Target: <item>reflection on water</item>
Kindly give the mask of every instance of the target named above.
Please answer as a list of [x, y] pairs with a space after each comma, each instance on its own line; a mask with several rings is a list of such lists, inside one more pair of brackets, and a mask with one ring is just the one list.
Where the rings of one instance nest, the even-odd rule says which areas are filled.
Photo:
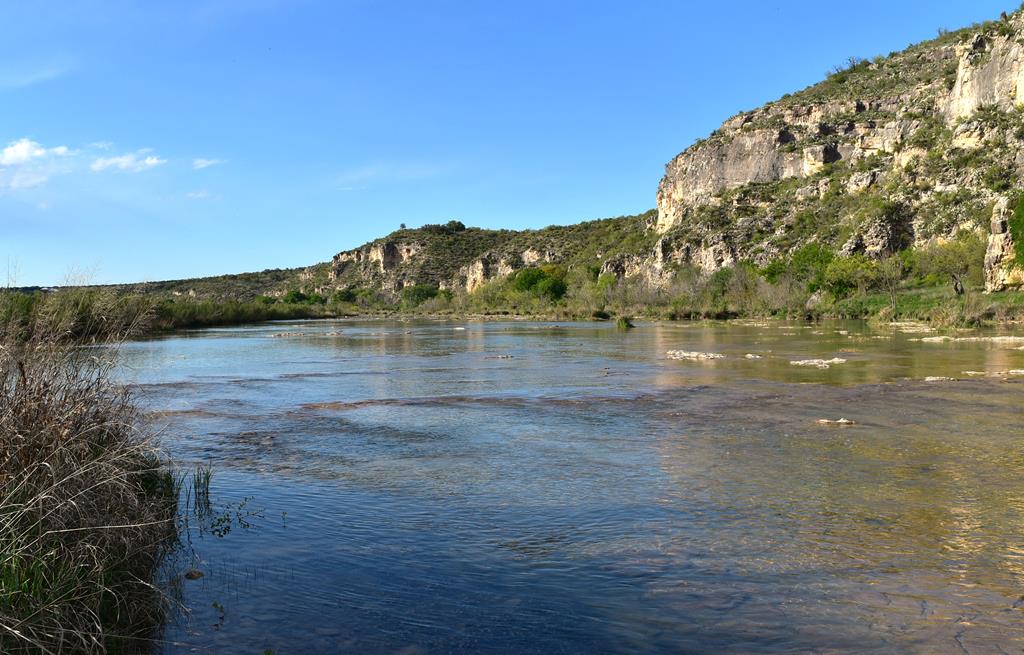
[[[248, 529], [195, 533], [183, 565], [204, 571], [201, 580], [176, 580], [189, 614], [168, 627], [162, 652], [323, 653], [537, 652], [1020, 652], [1024, 645], [1024, 443], [1019, 426], [1024, 378], [1006, 373], [1024, 368], [1024, 352], [1007, 340], [935, 341], [910, 326], [872, 331], [860, 323], [646, 325], [627, 333], [597, 324], [327, 322], [214, 330], [129, 345], [125, 352], [125, 375], [140, 382], [171, 456], [182, 462], [213, 463], [213, 497], [225, 507], [258, 504]], [[720, 353], [725, 360], [671, 361], [668, 349]], [[826, 369], [793, 367], [792, 360], [847, 359]], [[928, 383], [925, 378], [965, 378], [964, 370], [998, 375]], [[848, 427], [818, 425], [821, 418], [853, 420]]]

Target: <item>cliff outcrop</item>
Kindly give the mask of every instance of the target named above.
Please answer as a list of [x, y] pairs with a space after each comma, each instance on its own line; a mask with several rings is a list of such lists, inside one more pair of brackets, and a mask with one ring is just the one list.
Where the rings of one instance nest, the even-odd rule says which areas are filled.
[[[695, 144], [669, 162], [657, 192], [657, 219], [653, 228], [674, 244], [670, 258], [711, 270], [741, 259], [764, 263], [811, 241], [819, 241], [846, 255], [858, 251], [881, 256], [902, 248], [948, 238], [965, 229], [988, 234], [992, 209], [1018, 191], [1018, 180], [1024, 171], [1024, 19], [1016, 13], [998, 21], [962, 30], [873, 61], [851, 61], [814, 87], [727, 120], [712, 136]], [[1007, 271], [989, 276], [1011, 286], [1018, 276]], [[994, 254], [1005, 232], [989, 248]]]

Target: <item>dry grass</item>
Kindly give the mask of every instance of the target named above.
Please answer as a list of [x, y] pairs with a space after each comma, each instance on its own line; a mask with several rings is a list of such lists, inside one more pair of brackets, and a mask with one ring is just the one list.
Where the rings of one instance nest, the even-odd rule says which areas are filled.
[[[0, 324], [0, 653], [143, 652], [162, 620], [163, 602], [150, 581], [165, 547], [175, 535], [176, 484], [139, 428], [141, 424], [129, 390], [111, 380], [110, 373], [116, 347], [81, 347], [83, 326], [91, 339], [124, 337], [139, 325], [137, 319], [111, 321], [97, 304], [84, 321], [77, 301], [64, 297], [36, 308], [30, 314], [7, 312], [7, 320]], [[0, 316], [4, 316], [4, 297], [0, 293]]]

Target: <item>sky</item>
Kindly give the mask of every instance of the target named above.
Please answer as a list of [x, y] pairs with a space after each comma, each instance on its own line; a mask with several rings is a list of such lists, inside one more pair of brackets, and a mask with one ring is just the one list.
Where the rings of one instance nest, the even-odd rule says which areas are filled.
[[1004, 0], [861, 0], [856, 6], [819, 0], [700, 2], [640, 0], [389, 1], [335, 0], [179, 0], [172, 2], [0, 0], [0, 167], [0, 266], [7, 265], [6, 282], [17, 286], [161, 280], [310, 265], [397, 229], [457, 219], [475, 227], [524, 229], [642, 212], [654, 206], [657, 185], [668, 160], [731, 116], [819, 81], [828, 69], [852, 56], [873, 57], [1016, 8], [1019, 2]]

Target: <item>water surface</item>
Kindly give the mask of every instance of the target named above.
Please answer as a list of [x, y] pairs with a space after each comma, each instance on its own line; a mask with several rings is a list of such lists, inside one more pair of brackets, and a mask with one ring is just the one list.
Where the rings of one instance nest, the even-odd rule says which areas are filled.
[[[911, 326], [870, 329], [864, 324], [709, 323], [646, 325], [625, 333], [605, 324], [315, 321], [208, 330], [128, 345], [124, 354], [127, 377], [139, 381], [169, 454], [185, 466], [206, 461], [214, 466], [211, 513], [203, 521], [192, 517], [169, 584], [188, 611], [169, 623], [160, 652], [304, 653], [891, 652], [1013, 653], [1024, 650], [1024, 450], [1022, 419], [1024, 340], [938, 341]], [[670, 349], [726, 354], [712, 361], [671, 361]], [[792, 360], [845, 358], [827, 369], [793, 366]], [[179, 573], [194, 566], [206, 575], [184, 581]], [[819, 425], [819, 419], [856, 421], [849, 427]], [[954, 337], [988, 337], [996, 333], [951, 333]]]

